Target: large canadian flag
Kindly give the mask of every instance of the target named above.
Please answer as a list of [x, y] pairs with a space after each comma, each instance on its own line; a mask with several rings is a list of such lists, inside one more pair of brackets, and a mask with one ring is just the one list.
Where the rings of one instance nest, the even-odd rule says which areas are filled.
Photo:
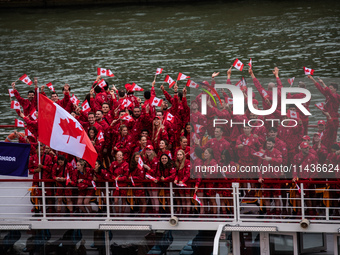
[[38, 121], [39, 137], [39, 141], [49, 146], [53, 149], [67, 153], [81, 158], [85, 160], [93, 167], [95, 167], [95, 163], [98, 155], [85, 131], [76, 119], [60, 106], [41, 94], [39, 94], [39, 116]]

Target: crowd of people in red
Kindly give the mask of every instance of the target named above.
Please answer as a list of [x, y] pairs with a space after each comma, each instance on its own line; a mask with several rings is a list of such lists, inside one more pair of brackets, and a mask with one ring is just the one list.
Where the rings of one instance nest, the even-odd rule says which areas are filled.
[[[64, 212], [62, 204], [66, 203], [68, 214], [80, 213], [84, 215], [92, 212], [91, 200], [96, 199], [100, 208], [105, 209], [103, 197], [105, 182], [109, 182], [112, 200], [110, 202], [112, 215], [122, 215], [130, 212], [131, 198], [135, 198], [133, 204], [139, 208], [139, 213], [158, 216], [160, 212], [169, 212], [170, 199], [169, 186], [172, 181], [175, 188], [176, 213], [186, 214], [193, 213], [196, 207], [198, 214], [217, 214], [216, 194], [221, 198], [220, 213], [225, 214], [232, 213], [232, 201], [231, 182], [223, 182], [220, 178], [237, 182], [237, 178], [229, 178], [225, 175], [214, 178], [203, 173], [192, 174], [196, 166], [209, 166], [220, 165], [236, 167], [258, 165], [293, 165], [303, 167], [320, 164], [340, 165], [340, 147], [336, 140], [339, 123], [339, 109], [340, 97], [337, 84], [331, 82], [327, 87], [320, 79], [318, 83], [312, 76], [308, 76], [326, 99], [323, 112], [326, 120], [311, 120], [293, 105], [289, 105], [289, 110], [298, 114], [296, 127], [285, 127], [275, 122], [274, 126], [261, 125], [262, 116], [256, 116], [247, 109], [244, 115], [233, 115], [232, 108], [238, 106], [230, 103], [228, 94], [222, 90], [223, 97], [221, 105], [215, 103], [209, 98], [207, 104], [207, 114], [203, 116], [200, 110], [203, 92], [188, 101], [186, 87], [180, 92], [176, 82], [172, 92], [168, 92], [162, 84], [157, 92], [160, 98], [163, 93], [164, 99], [159, 107], [153, 106], [153, 100], [156, 96], [155, 80], [152, 84], [151, 91], [145, 90], [142, 98], [136, 97], [130, 86], [124, 89], [107, 84], [102, 88], [97, 85], [101, 78], [97, 78], [86, 97], [92, 111], [84, 111], [70, 100], [71, 87], [67, 84], [61, 89], [64, 96], [61, 100], [55, 91], [50, 94], [50, 99], [74, 116], [87, 132], [98, 154], [94, 169], [85, 161], [68, 154], [56, 151], [46, 146], [40, 146], [40, 164], [38, 157], [38, 119], [33, 118], [32, 114], [37, 108], [37, 96], [38, 84], [35, 78], [35, 91], [28, 91], [28, 99], [22, 98], [12, 82], [15, 96], [24, 111], [17, 110], [18, 115], [24, 120], [31, 136], [19, 136], [19, 141], [31, 144], [31, 154], [29, 162], [29, 173], [33, 175], [33, 180], [44, 179], [51, 179], [55, 182], [45, 182], [48, 212], [60, 215]], [[261, 195], [265, 206], [264, 212], [268, 214], [286, 214], [280, 208], [280, 199], [274, 199], [276, 207], [270, 211], [271, 198], [287, 197], [284, 190], [286, 183], [280, 184], [271, 183], [268, 176], [260, 174], [256, 177], [258, 184], [251, 183], [251, 190], [244, 195], [251, 197], [259, 196], [258, 190], [264, 189]], [[277, 83], [269, 83], [267, 90], [262, 86], [250, 68], [249, 73], [258, 92], [259, 100], [253, 99], [253, 106], [258, 109], [270, 109], [272, 100], [272, 88], [277, 87], [280, 101], [282, 84], [279, 75], [279, 69], [275, 68], [273, 72]], [[223, 125], [214, 127], [213, 122], [217, 118], [241, 122], [253, 120], [252, 125]], [[308, 208], [315, 204], [315, 185], [306, 183], [304, 188], [311, 189], [305, 193]], [[211, 91], [215, 84], [214, 79], [220, 73], [212, 73], [212, 83], [204, 82], [199, 85]], [[265, 119], [287, 119], [281, 114], [280, 107]], [[286, 182], [294, 188], [299, 178], [294, 177]], [[301, 94], [288, 94], [288, 98], [301, 98], [305, 96]], [[317, 131], [308, 130], [308, 124], [317, 124]], [[227, 84], [231, 84], [231, 68], [227, 72]], [[297, 203], [294, 213], [300, 215], [302, 210]], [[306, 214], [315, 215], [316, 210], [309, 208]], [[335, 198], [331, 206], [338, 207], [338, 202]], [[299, 88], [306, 88], [305, 83], [299, 82]], [[45, 94], [45, 86], [41, 86], [40, 93]], [[198, 199], [202, 206], [193, 206]], [[40, 182], [34, 181], [32, 186], [39, 186]], [[310, 101], [303, 105], [309, 110]], [[310, 176], [301, 177], [300, 179], [314, 179]], [[35, 196], [42, 196], [38, 188]], [[340, 188], [340, 183], [330, 188]], [[337, 197], [340, 192], [334, 192], [333, 197]], [[192, 200], [193, 196], [198, 197], [196, 201]], [[335, 215], [340, 210], [334, 210]]]

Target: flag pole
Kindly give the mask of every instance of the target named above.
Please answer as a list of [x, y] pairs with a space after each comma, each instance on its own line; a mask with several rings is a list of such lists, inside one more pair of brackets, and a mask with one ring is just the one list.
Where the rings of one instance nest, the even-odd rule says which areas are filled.
[[14, 83], [15, 83], [21, 79], [17, 79]]
[[157, 73], [154, 78], [154, 81], [156, 81]]

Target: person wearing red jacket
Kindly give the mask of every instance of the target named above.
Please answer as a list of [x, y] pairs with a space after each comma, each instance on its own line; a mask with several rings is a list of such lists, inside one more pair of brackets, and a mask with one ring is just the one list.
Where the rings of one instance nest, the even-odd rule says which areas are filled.
[[278, 133], [278, 129], [275, 127], [271, 127], [268, 131], [268, 138], [270, 138], [270, 137], [275, 139], [275, 149], [279, 150], [281, 152], [282, 156], [282, 165], [287, 165], [288, 159], [288, 154], [287, 147], [286, 143], [277, 137]]
[[114, 118], [114, 115], [113, 117], [110, 111], [110, 105], [107, 103], [103, 103], [102, 106], [101, 111], [102, 109], [103, 116], [103, 120], [109, 125], [111, 124]]
[[152, 104], [154, 97], [156, 97], [156, 94], [154, 86], [155, 85], [155, 81], [153, 81], [151, 91], [144, 90], [144, 96], [145, 100], [143, 105], [142, 107], [142, 111], [145, 111], [145, 109], [148, 105], [150, 109], [149, 113], [152, 119], [154, 117], [156, 112], [155, 113], [155, 108]]
[[73, 110], [73, 105], [70, 99], [70, 91], [71, 89], [69, 85], [67, 84], [65, 84], [62, 90], [64, 95], [64, 98], [61, 100], [60, 101], [58, 95], [56, 92], [52, 92], [51, 95], [51, 100], [55, 103], [56, 103], [63, 108], [68, 112], [71, 113]]
[[314, 133], [312, 143], [313, 143], [312, 148], [316, 151], [318, 158], [318, 163], [322, 165], [323, 164], [326, 162], [326, 158], [327, 158], [328, 151], [327, 147], [322, 144], [321, 142], [320, 133], [318, 132], [316, 133]]
[[[296, 183], [299, 177], [300, 180], [311, 180], [313, 177], [310, 170], [313, 164], [315, 167], [318, 163], [316, 156], [309, 151], [310, 147], [307, 142], [302, 142], [299, 147], [300, 147], [300, 152], [295, 155], [292, 163], [294, 168], [297, 170], [293, 172], [293, 182]], [[305, 195], [306, 200], [305, 201], [307, 208], [309, 208], [307, 211], [308, 214], [311, 215], [315, 214], [315, 210], [311, 209], [312, 203], [308, 198], [312, 198], [315, 194], [315, 192], [310, 190], [313, 186], [307, 183], [304, 183]], [[297, 215], [301, 215], [301, 201], [298, 198], [297, 202]], [[296, 198], [300, 197], [299, 192], [296, 192]], [[301, 176], [297, 176], [297, 171], [300, 175]], [[302, 171], [301, 174], [300, 170]]]
[[[144, 165], [143, 165], [146, 170], [146, 172], [145, 173], [155, 178], [150, 184], [150, 187], [156, 187], [160, 186], [156, 183], [158, 183], [157, 169], [159, 160], [157, 157], [157, 154], [156, 154], [152, 145], [148, 145], [145, 149], [141, 154]], [[152, 198], [150, 198], [153, 206], [152, 213], [156, 215], [158, 215], [159, 210], [158, 189], [150, 189], [149, 193]]]
[[177, 153], [179, 150], [183, 150], [185, 152], [185, 156], [187, 160], [190, 160], [190, 150], [191, 150], [189, 146], [188, 145], [188, 141], [186, 137], [182, 136], [179, 141], [180, 141], [180, 146], [175, 150], [174, 155], [177, 155]]
[[169, 213], [170, 211], [170, 195], [169, 182], [170, 182], [174, 181], [176, 173], [176, 169], [172, 160], [169, 156], [168, 154], [163, 154], [158, 158], [160, 159], [157, 170], [157, 178], [158, 182], [161, 182], [160, 186], [166, 188], [164, 194], [165, 197], [168, 197], [165, 199], [167, 203], [168, 208], [165, 208], [165, 211]]
[[[99, 131], [100, 130], [102, 130], [102, 126], [95, 121], [95, 113], [91, 112], [89, 112], [87, 116], [87, 121], [82, 120], [78, 119], [79, 122], [83, 127], [86, 132], [88, 132], [89, 128], [93, 126]], [[85, 114], [81, 111], [81, 112], [83, 116], [81, 117], [85, 118]]]
[[327, 146], [327, 148], [329, 152], [331, 147], [336, 141], [337, 132], [336, 129], [336, 121], [332, 118], [328, 112], [324, 112], [323, 110], [323, 114], [327, 116], [327, 123], [323, 120], [319, 120], [317, 124], [318, 124], [318, 131], [320, 134], [321, 142], [326, 148]]
[[88, 136], [90, 139], [92, 143], [98, 154], [98, 159], [101, 160], [102, 160], [102, 149], [104, 142], [98, 140], [98, 131], [95, 126], [91, 127], [90, 127], [88, 131]]
[[218, 173], [216, 172], [212, 173], [208, 171], [209, 167], [217, 166], [217, 162], [214, 158], [213, 148], [208, 148], [204, 150], [202, 167], [206, 167], [206, 174], [204, 177], [210, 181], [204, 184], [206, 189], [204, 193], [207, 198], [208, 196], [208, 201], [210, 205], [211, 209], [211, 213], [215, 215], [217, 214], [217, 210], [216, 193], [217, 193], [216, 189], [218, 185], [217, 183], [217, 179]]
[[[223, 215], [232, 214], [233, 214], [233, 208], [232, 187], [232, 183], [230, 182], [225, 183], [223, 182], [218, 182], [217, 187], [218, 187], [217, 194], [218, 192], [221, 200], [221, 211]], [[232, 167], [233, 169], [237, 169], [237, 167], [234, 161], [232, 161], [231, 156], [229, 150], [223, 150], [221, 155], [221, 159], [219, 163], [220, 166]], [[235, 178], [231, 178], [228, 176], [228, 172], [224, 173], [222, 172], [221, 174], [224, 178], [221, 179], [231, 181], [235, 180]]]
[[258, 117], [253, 113], [250, 113], [249, 116], [249, 122], [252, 126], [252, 133], [254, 136], [254, 137], [258, 138], [259, 142], [262, 144], [264, 144], [266, 140], [267, 132], [265, 125], [263, 125], [263, 121], [260, 121]]
[[57, 161], [57, 163], [53, 166], [52, 171], [52, 176], [53, 178], [56, 182], [56, 192], [55, 194], [57, 198], [57, 209], [56, 211], [59, 216], [61, 214], [63, 197], [66, 197], [67, 205], [67, 207], [70, 213], [71, 217], [73, 213], [73, 205], [71, 195], [72, 197], [72, 189], [76, 184], [77, 180], [76, 179], [76, 173], [73, 169], [71, 165], [67, 161], [65, 157], [61, 155], [59, 155]]
[[325, 112], [329, 112], [330, 115], [334, 122], [336, 133], [339, 125], [339, 114], [340, 96], [337, 92], [338, 88], [338, 84], [336, 83], [332, 83], [327, 87], [323, 81], [319, 78], [319, 82], [324, 86], [322, 86], [310, 75], [308, 75], [308, 78], [312, 80], [319, 91], [325, 96], [326, 100], [324, 107], [325, 111]]
[[143, 215], [143, 217], [146, 212], [147, 207], [146, 206], [147, 204], [145, 196], [144, 183], [140, 182], [145, 180], [145, 172], [144, 168], [142, 168], [138, 167], [138, 161], [140, 157], [140, 153], [139, 152], [135, 152], [132, 157], [130, 162], [129, 169], [129, 178], [132, 183], [133, 186], [141, 189], [133, 189], [133, 193], [135, 198], [139, 199], [140, 205], [140, 209], [139, 213]]
[[223, 150], [228, 150], [231, 156], [232, 154], [233, 156], [233, 151], [231, 147], [229, 142], [223, 138], [223, 129], [220, 127], [216, 127], [214, 132], [215, 136], [215, 138], [210, 139], [202, 148], [204, 152], [207, 148], [211, 148], [212, 149], [214, 153], [214, 157], [217, 162], [219, 162], [221, 159], [221, 155]]
[[190, 118], [190, 122], [195, 126], [197, 124], [202, 126], [201, 131], [198, 135], [199, 139], [201, 139], [204, 135], [206, 131], [207, 127], [207, 121], [206, 116], [201, 114], [202, 113], [198, 111], [198, 104], [196, 101], [192, 101], [191, 104]]
[[112, 147], [113, 147], [112, 151], [112, 155], [114, 155], [119, 151], [121, 151], [124, 155], [124, 161], [129, 162], [130, 160], [131, 152], [133, 147], [133, 143], [134, 143], [133, 139], [129, 134], [128, 129], [125, 125], [121, 125], [120, 127], [120, 131], [116, 133], [117, 135], [116, 141], [113, 143]]
[[[175, 139], [177, 135], [177, 127], [175, 121], [171, 122], [169, 120], [165, 119], [162, 111], [157, 111], [156, 113], [156, 117], [158, 117], [161, 123], [164, 127], [164, 128], [167, 133], [168, 137], [167, 141], [168, 139], [169, 144], [171, 144], [170, 148], [168, 149], [172, 149], [172, 144], [176, 143], [175, 142]], [[166, 118], [168, 116], [166, 115], [165, 115]]]
[[101, 161], [100, 160], [96, 160], [95, 167], [93, 171], [93, 181], [94, 181], [97, 188], [97, 190], [95, 193], [97, 197], [98, 195], [98, 204], [99, 208], [98, 213], [101, 214], [104, 210], [105, 212], [103, 205], [105, 205], [106, 204], [105, 199], [105, 182], [110, 180], [111, 176], [110, 172], [105, 169]]
[[[19, 112], [19, 116], [26, 122], [28, 130], [36, 137], [38, 137], [38, 120], [39, 119], [33, 120], [27, 117], [20, 111]], [[38, 114], [38, 112], [36, 115], [38, 119]]]
[[77, 204], [79, 212], [80, 213], [86, 214], [87, 212], [91, 214], [93, 213], [92, 206], [90, 205], [90, 201], [94, 195], [95, 193], [92, 182], [93, 180], [93, 169], [86, 167], [86, 161], [81, 159], [77, 162], [76, 170], [77, 168], [77, 177], [78, 195]]
[[[270, 208], [270, 198], [274, 196], [274, 200], [276, 209], [275, 215], [280, 215], [280, 202], [279, 197], [281, 194], [281, 183], [270, 183], [270, 179], [279, 179], [284, 176], [280, 176], [280, 172], [278, 173], [269, 173], [264, 175], [260, 171], [260, 176], [258, 180], [262, 185], [264, 189], [263, 193], [265, 206], [267, 215], [271, 215]], [[282, 155], [280, 151], [274, 148], [275, 144], [275, 139], [272, 137], [266, 139], [266, 147], [264, 151], [264, 155], [260, 158], [258, 162], [258, 166], [267, 167], [270, 165], [274, 167], [282, 164]]]
[[[30, 174], [33, 174], [33, 180], [42, 179], [52, 179], [52, 168], [53, 164], [52, 160], [50, 156], [45, 154], [44, 151], [44, 146], [40, 146], [40, 164], [38, 156], [39, 152], [37, 148], [37, 153], [31, 156], [29, 160], [28, 168]], [[45, 182], [45, 193], [48, 197], [46, 200], [48, 205], [51, 205], [52, 203], [51, 197], [53, 196], [52, 183], [48, 182]], [[40, 183], [36, 181], [33, 181], [32, 186], [32, 190], [34, 186], [36, 195], [38, 198], [37, 200], [39, 204], [41, 204], [41, 200], [42, 192]], [[52, 208], [48, 207], [48, 211], [50, 212]], [[36, 214], [39, 210], [35, 210]]]
[[[302, 138], [304, 134], [304, 130], [303, 125], [301, 119], [297, 119], [298, 124], [295, 126], [293, 126], [293, 121], [289, 121], [289, 124], [286, 120], [285, 125], [287, 125], [291, 127], [286, 127], [282, 125], [281, 124], [278, 128], [278, 138], [285, 142], [287, 146], [288, 163], [291, 163], [294, 157], [298, 152], [299, 150], [298, 145], [302, 142]], [[283, 115], [283, 119], [287, 119], [287, 117]]]
[[169, 140], [167, 131], [166, 131], [164, 126], [161, 122], [159, 118], [156, 116], [153, 121], [153, 127], [151, 136], [151, 140], [154, 148], [157, 153], [159, 149], [159, 144], [161, 140], [165, 140], [167, 141]]
[[157, 154], [157, 157], [160, 158], [162, 154], [167, 154], [170, 158], [171, 159], [173, 158], [171, 153], [169, 149], [168, 151], [168, 142], [165, 140], [161, 140], [159, 144], [159, 150]]
[[[298, 107], [297, 112], [299, 116], [302, 121], [304, 128], [304, 134], [306, 135], [308, 134], [308, 130], [309, 116], [302, 113]], [[291, 95], [291, 93], [288, 93], [287, 95], [287, 99], [299, 99], [304, 98], [307, 96], [303, 93], [298, 93]], [[307, 102], [302, 104], [309, 112], [309, 107], [311, 99]], [[299, 89], [300, 88], [304, 88], [305, 90], [306, 86], [305, 83], [300, 81], [298, 84]]]
[[[249, 69], [249, 74], [250, 74], [254, 84], [260, 94], [260, 95], [262, 99], [263, 109], [265, 110], [270, 109], [272, 105], [273, 95], [273, 88], [275, 87], [275, 83], [272, 82], [268, 83], [268, 88], [266, 91], [257, 79], [254, 74], [252, 69], [250, 67]], [[278, 97], [277, 111], [271, 114], [266, 116], [266, 119], [280, 119], [281, 116], [279, 114], [281, 107], [281, 94], [282, 84], [278, 74], [279, 70], [276, 66], [273, 71], [274, 76], [275, 74], [277, 85], [277, 94], [278, 92], [277, 99]], [[269, 126], [270, 122], [265, 122], [267, 128], [269, 128]]]
[[122, 151], [118, 151], [115, 155], [116, 161], [112, 162], [110, 168], [110, 172], [112, 176], [112, 179], [114, 179], [116, 188], [113, 191], [114, 202], [115, 206], [114, 206], [116, 214], [118, 217], [121, 213], [125, 213], [127, 206], [126, 208], [127, 203], [125, 198], [122, 199], [122, 206], [119, 206], [119, 198], [127, 196], [127, 191], [126, 187], [128, 186], [126, 182], [128, 180], [129, 170], [129, 164], [124, 160], [124, 156]]
[[95, 119], [97, 124], [98, 123], [102, 128], [103, 132], [104, 132], [109, 128], [109, 124], [103, 119], [103, 114], [102, 110], [97, 110], [95, 114]]
[[31, 90], [28, 91], [27, 95], [27, 99], [22, 98], [19, 93], [15, 88], [15, 82], [12, 83], [12, 88], [15, 96], [18, 101], [23, 108], [24, 114], [27, 116], [29, 116], [33, 110], [37, 108], [37, 99], [36, 92], [35, 92], [37, 89], [37, 80], [36, 78], [34, 79], [35, 91]]
[[177, 199], [177, 213], [181, 212], [180, 211], [180, 208], [183, 207], [183, 214], [189, 214], [190, 212], [191, 201], [190, 200], [190, 188], [184, 188], [188, 186], [187, 182], [190, 178], [190, 161], [185, 158], [185, 153], [183, 150], [179, 150], [175, 156], [176, 158], [175, 164], [176, 166], [176, 173], [174, 183], [181, 188], [175, 190], [176, 192], [175, 191], [176, 196], [180, 196], [181, 198], [179, 202]]
[[244, 129], [244, 134], [240, 135], [237, 139], [236, 144], [236, 148], [238, 152], [239, 159], [238, 163], [242, 166], [251, 166], [255, 164], [256, 163], [256, 159], [253, 155], [253, 153], [257, 152], [261, 146], [261, 145], [258, 139], [252, 134], [251, 135], [252, 128], [249, 126], [244, 126], [243, 131]]

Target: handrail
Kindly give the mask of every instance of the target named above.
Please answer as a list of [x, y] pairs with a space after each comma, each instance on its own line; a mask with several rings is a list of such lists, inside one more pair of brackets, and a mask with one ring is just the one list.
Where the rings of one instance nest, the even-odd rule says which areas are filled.
[[[0, 179], [0, 182], [51, 182], [55, 183], [56, 181], [52, 179]], [[252, 180], [243, 179], [235, 180], [235, 178], [232, 178], [232, 180], [218, 179], [213, 179], [214, 182], [225, 183], [259, 183], [257, 178]], [[327, 180], [298, 180], [295, 182], [299, 183], [303, 183], [324, 184], [340, 184], [340, 180], [333, 181]], [[272, 183], [295, 183], [290, 179], [281, 179], [283, 180], [272, 179], [268, 178], [263, 181], [265, 183], [266, 181]], [[151, 180], [137, 180], [133, 182], [136, 183], [155, 183]], [[116, 180], [113, 179], [109, 180], [103, 180], [105, 181], [97, 180], [96, 182], [102, 183], [107, 182], [116, 182], [114, 181]], [[208, 183], [212, 181], [209, 179], [204, 179], [200, 182], [203, 183]], [[156, 183], [172, 183], [172, 181], [159, 181]], [[196, 183], [195, 179], [191, 180], [189, 180], [185, 183]], [[126, 183], [131, 184], [131, 182], [129, 181], [118, 181], [118, 183]]]

